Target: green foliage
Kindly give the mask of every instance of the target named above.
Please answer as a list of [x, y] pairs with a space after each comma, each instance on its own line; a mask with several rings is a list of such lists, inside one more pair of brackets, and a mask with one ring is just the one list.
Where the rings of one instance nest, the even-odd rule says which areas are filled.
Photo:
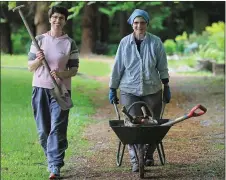
[[175, 40], [177, 45], [177, 52], [182, 53], [183, 53], [186, 45], [187, 39], [188, 41], [188, 36], [186, 32], [182, 32], [184, 33], [181, 35], [176, 36]]
[[11, 34], [12, 43], [13, 43], [14, 54], [24, 54], [29, 52], [29, 50], [31, 42], [29, 35], [27, 32], [26, 28], [23, 26], [21, 26], [17, 31], [17, 32]]
[[100, 12], [105, 14], [109, 16], [109, 17], [113, 17], [114, 14], [118, 11], [128, 11], [132, 10], [135, 6], [135, 2], [114, 2], [108, 1], [110, 2], [106, 2], [107, 6], [108, 7], [99, 7], [99, 10]]
[[0, 19], [0, 23], [6, 23], [7, 21], [7, 19], [1, 18]]
[[165, 27], [163, 25], [164, 20], [169, 16], [171, 12], [169, 7], [161, 7], [160, 5], [162, 4], [159, 4], [159, 9], [159, 10], [154, 9], [150, 10], [151, 18], [150, 16], [150, 21], [151, 27], [150, 25], [151, 30], [153, 33], [157, 32], [161, 30], [164, 30]]
[[205, 31], [203, 31], [201, 35], [196, 33], [196, 32], [191, 33], [193, 34], [189, 34], [188, 43], [191, 44], [195, 42], [196, 42], [200, 45], [205, 45], [207, 42], [208, 37], [208, 33]]
[[218, 63], [224, 63], [225, 53], [225, 52], [220, 50], [216, 48], [212, 48], [210, 45], [210, 43], [209, 43], [204, 46], [200, 46], [200, 49], [198, 53], [197, 53], [201, 58], [205, 59], [209, 59], [214, 60]]
[[76, 2], [77, 4], [69, 9], [68, 11], [71, 13], [73, 13], [67, 17], [69, 18], [67, 19], [71, 19], [76, 17], [76, 15], [77, 17], [83, 7], [85, 6], [85, 2], [83, 1], [81, 2]]
[[174, 54], [176, 51], [177, 46], [175, 42], [173, 42], [175, 41], [171, 39], [167, 39], [164, 43], [164, 47], [167, 54], [170, 55]]
[[16, 7], [16, 1], [9, 1], [8, 4], [8, 9], [11, 10]]
[[118, 44], [110, 44], [109, 46], [108, 44], [108, 48], [107, 55], [110, 56], [115, 56], [116, 53], [118, 48]]
[[224, 22], [217, 22], [219, 23], [213, 23], [211, 26], [207, 26], [205, 31], [202, 34], [202, 36], [207, 36], [206, 41], [206, 42], [200, 45], [200, 50], [198, 53], [198, 55], [202, 58], [206, 59], [210, 59], [214, 60], [218, 63], [224, 63], [225, 59], [225, 51], [224, 53], [225, 43], [224, 29], [225, 25]]
[[[113, 17], [114, 16], [116, 12], [123, 11], [131, 12], [132, 11], [137, 8], [143, 9], [151, 13], [151, 17], [150, 22], [151, 26], [149, 26], [150, 30], [154, 31], [155, 32], [164, 29], [163, 22], [169, 15], [171, 12], [170, 13], [170, 8], [165, 6], [163, 8], [162, 4], [164, 3], [160, 2], [114, 2], [110, 1], [105, 3], [108, 5], [106, 6], [99, 7], [99, 11], [109, 16], [109, 17]], [[157, 6], [158, 8], [158, 9], [156, 8]]]
[[215, 47], [220, 50], [224, 51], [225, 36], [224, 35], [225, 26], [224, 22], [219, 22], [217, 23], [213, 23], [212, 26], [207, 26], [206, 28], [206, 32], [209, 33], [210, 37], [209, 38], [209, 42], [211, 43], [212, 47]]
[[63, 2], [61, 1], [54, 1], [56, 2], [52, 2], [50, 5], [50, 7], [56, 6], [61, 4]]
[[188, 36], [186, 32], [182, 32], [184, 33], [181, 35], [176, 36], [175, 41], [176, 39], [176, 42], [182, 41], [186, 41], [188, 38]]
[[112, 17], [114, 13], [114, 12], [108, 9], [100, 7], [99, 10], [100, 12], [109, 16], [110, 17]]
[[212, 23], [212, 25], [211, 26], [207, 26], [205, 29], [206, 31], [212, 35], [216, 33], [218, 33], [224, 31], [225, 27], [225, 26], [224, 22], [220, 22], [216, 23]]

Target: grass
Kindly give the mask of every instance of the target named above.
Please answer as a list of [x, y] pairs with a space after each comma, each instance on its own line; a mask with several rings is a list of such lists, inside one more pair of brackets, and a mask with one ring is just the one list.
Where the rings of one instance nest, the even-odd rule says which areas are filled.
[[191, 56], [186, 56], [188, 57], [184, 57], [179, 60], [174, 60], [172, 59], [168, 60], [168, 64], [170, 68], [179, 68], [181, 66], [185, 66], [185, 65], [190, 67], [193, 68], [194, 68], [197, 62], [195, 59], [195, 57]]
[[100, 62], [95, 62], [91, 60], [89, 60], [81, 59], [80, 62], [79, 72], [87, 75], [94, 76], [104, 76], [109, 74], [111, 69], [110, 68], [110, 67], [108, 63]]
[[[79, 73], [85, 74], [91, 76], [101, 76], [108, 75], [108, 74], [110, 71], [110, 67], [108, 63], [92, 61], [93, 60], [80, 59], [79, 68]], [[27, 68], [27, 55], [1, 55], [1, 67], [18, 67]]]
[[[37, 132], [31, 106], [31, 89], [32, 73], [25, 70], [13, 69], [1, 69], [1, 149], [1, 175], [3, 180], [16, 179], [22, 179], [24, 180], [29, 179], [36, 180], [45, 179], [49, 176], [46, 170], [46, 161], [42, 150], [38, 140]], [[74, 107], [71, 109], [69, 122], [68, 133], [69, 147], [66, 153], [66, 160], [88, 146], [89, 146], [88, 142], [82, 138], [82, 133], [85, 126], [93, 121], [90, 117], [95, 111], [95, 107], [91, 99], [94, 92], [102, 86], [100, 83], [89, 79], [83, 79], [78, 76], [72, 79], [72, 99], [74, 103]], [[26, 67], [27, 63], [24, 60], [25, 56], [10, 56], [4, 55], [1, 60], [2, 66]], [[98, 62], [92, 62], [90, 67], [81, 67], [86, 72], [97, 76], [101, 74], [106, 75], [108, 69], [105, 64], [98, 64]], [[97, 63], [99, 68], [91, 69], [91, 67], [97, 67]], [[100, 73], [98, 69], [104, 69]], [[75, 149], [71, 149], [70, 147], [75, 147]], [[79, 65], [83, 66], [83, 62]]]
[[179, 74], [187, 76], [206, 76], [210, 77], [214, 75], [210, 72], [208, 71], [193, 71], [191, 72], [176, 72]]
[[28, 56], [26, 55], [12, 55], [4, 54], [2, 55], [1, 56], [1, 68], [2, 66], [13, 67], [22, 67], [27, 68], [27, 62]]

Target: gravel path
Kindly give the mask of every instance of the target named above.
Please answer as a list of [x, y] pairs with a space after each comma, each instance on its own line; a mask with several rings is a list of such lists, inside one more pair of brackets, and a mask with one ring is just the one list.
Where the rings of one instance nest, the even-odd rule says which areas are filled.
[[[161, 166], [156, 153], [155, 156], [155, 167], [145, 167], [145, 179], [179, 179], [183, 180], [200, 179], [224, 179], [224, 117], [225, 105], [224, 78], [180, 76], [172, 73], [170, 82], [172, 97], [171, 103], [166, 106], [164, 117], [174, 119], [183, 115], [188, 112], [193, 107], [197, 104], [203, 104], [208, 110], [205, 115], [187, 120], [172, 127], [166, 136], [163, 141], [167, 160], [165, 166]], [[105, 97], [100, 99], [95, 99], [94, 102], [98, 100], [101, 106], [93, 117], [95, 123], [87, 127], [84, 133], [84, 138], [88, 139], [91, 145], [87, 151], [76, 157], [72, 157], [63, 170], [63, 179], [73, 180], [76, 179], [91, 179], [95, 180], [110, 179], [139, 179], [139, 174], [131, 172], [127, 149], [124, 156], [123, 162], [121, 167], [117, 167], [115, 162], [118, 140], [116, 136], [108, 124], [108, 120], [116, 118], [113, 106], [109, 104]], [[99, 94], [107, 95], [109, 89], [103, 89], [96, 92]], [[104, 84], [108, 84], [108, 78], [99, 78]]]

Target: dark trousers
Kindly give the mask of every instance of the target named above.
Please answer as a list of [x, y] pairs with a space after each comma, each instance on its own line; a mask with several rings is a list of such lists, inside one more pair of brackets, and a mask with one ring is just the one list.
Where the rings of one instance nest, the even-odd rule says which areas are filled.
[[48, 161], [48, 166], [55, 165], [61, 167], [65, 164], [63, 160], [65, 155], [65, 150], [68, 148], [67, 133], [69, 110], [63, 111], [58, 104], [51, 94], [49, 89], [41, 88], [37, 87], [33, 87], [32, 98], [32, 103], [33, 111], [39, 137], [40, 143], [43, 149]]
[[[162, 90], [161, 90], [156, 93], [145, 96], [136, 96], [132, 94], [126, 93], [122, 91], [120, 93], [120, 100], [122, 105], [126, 107], [127, 110], [134, 102], [143, 101], [147, 104], [149, 109], [150, 111], [152, 111], [147, 113], [151, 113], [153, 118], [157, 120], [161, 117], [160, 116], [162, 108]], [[135, 116], [142, 116], [143, 114], [141, 108], [142, 105], [138, 104], [135, 104], [131, 109], [129, 112], [130, 115]], [[153, 154], [156, 148], [156, 145], [149, 145], [147, 146], [146, 159], [153, 159]], [[129, 152], [130, 156], [131, 163], [137, 163], [137, 162], [134, 150], [132, 145], [128, 145]]]

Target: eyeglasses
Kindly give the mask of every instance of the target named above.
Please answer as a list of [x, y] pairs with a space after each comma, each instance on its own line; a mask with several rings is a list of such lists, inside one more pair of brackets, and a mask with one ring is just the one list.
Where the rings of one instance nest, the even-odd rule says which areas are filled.
[[61, 20], [59, 21], [65, 20], [65, 17], [63, 16], [51, 16], [51, 18], [55, 20], [57, 19]]
[[139, 25], [137, 24], [143, 25], [148, 24], [144, 21], [138, 22], [136, 21], [132, 23], [135, 25]]

